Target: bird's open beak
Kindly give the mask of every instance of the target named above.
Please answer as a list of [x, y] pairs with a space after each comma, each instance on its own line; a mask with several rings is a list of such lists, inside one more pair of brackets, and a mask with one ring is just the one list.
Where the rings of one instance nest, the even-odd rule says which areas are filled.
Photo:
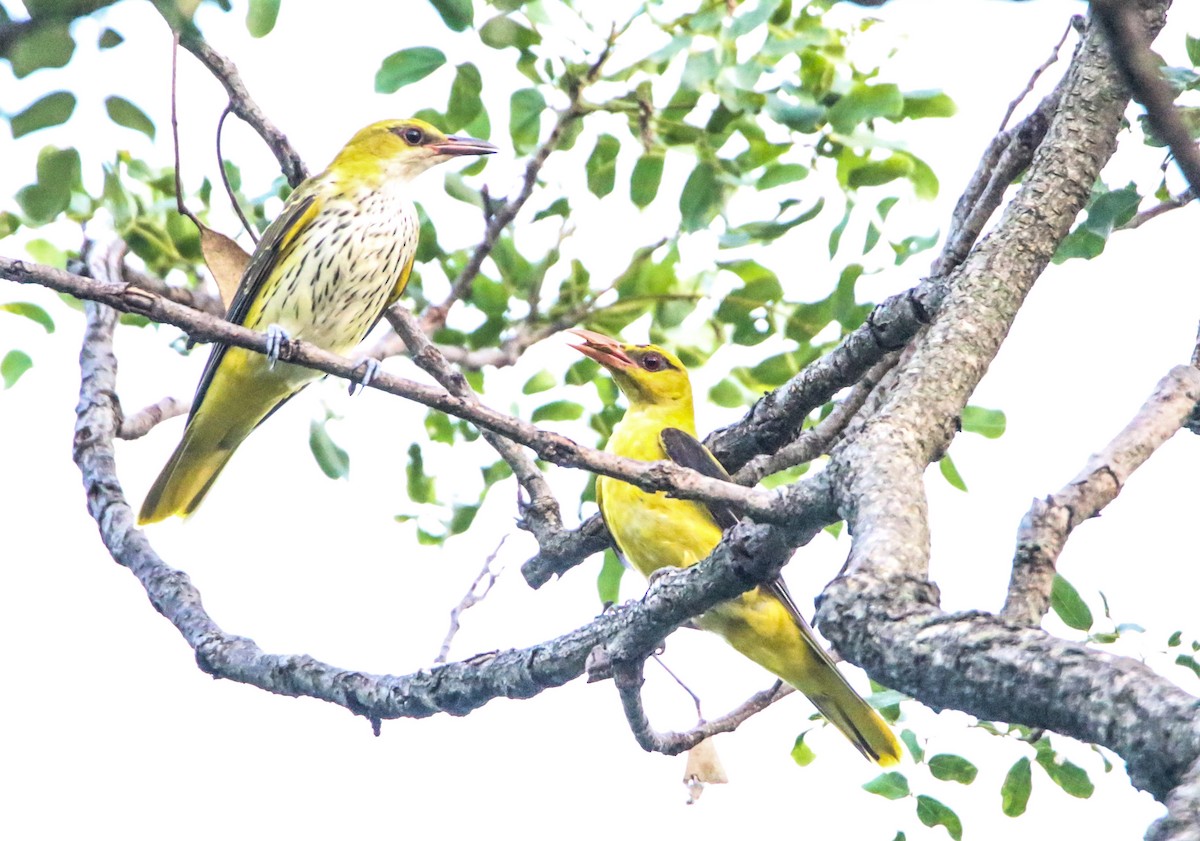
[[487, 141], [467, 137], [449, 136], [441, 143], [429, 145], [437, 154], [450, 156], [481, 155], [493, 154], [498, 151], [498, 147]]
[[570, 344], [569, 346], [592, 359], [610, 370], [618, 370], [635, 367], [636, 363], [627, 354], [620, 343], [613, 339], [593, 331], [582, 329], [573, 329], [569, 332], [583, 339], [583, 344]]

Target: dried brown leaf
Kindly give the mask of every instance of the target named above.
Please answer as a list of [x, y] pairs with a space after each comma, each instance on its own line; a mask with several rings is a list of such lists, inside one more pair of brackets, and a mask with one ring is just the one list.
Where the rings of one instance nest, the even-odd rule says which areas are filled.
[[231, 238], [198, 222], [201, 238], [201, 249], [206, 263], [217, 285], [223, 305], [228, 309], [247, 266], [251, 256]]

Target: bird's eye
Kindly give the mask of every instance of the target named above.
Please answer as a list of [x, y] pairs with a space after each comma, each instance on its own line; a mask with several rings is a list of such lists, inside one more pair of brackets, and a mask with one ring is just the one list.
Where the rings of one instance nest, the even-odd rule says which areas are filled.
[[650, 352], [643, 356], [641, 362], [641, 367], [650, 372], [654, 372], [661, 371], [666, 365], [665, 359], [659, 353]]
[[418, 145], [424, 140], [424, 134], [420, 129], [413, 127], [406, 129], [403, 133], [403, 137], [406, 142], [414, 147]]

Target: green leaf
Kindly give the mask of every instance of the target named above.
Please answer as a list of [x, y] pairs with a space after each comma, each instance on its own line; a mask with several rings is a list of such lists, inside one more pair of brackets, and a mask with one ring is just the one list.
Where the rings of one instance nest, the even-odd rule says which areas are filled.
[[774, 164], [767, 167], [755, 184], [756, 190], [764, 190], [801, 180], [809, 174], [809, 168], [800, 164]]
[[515, 153], [524, 154], [531, 152], [537, 144], [540, 134], [541, 118], [546, 108], [545, 98], [537, 89], [529, 88], [515, 91], [510, 98], [510, 132]]
[[966, 485], [949, 455], [945, 455], [939, 462], [939, 469], [944, 478], [954, 487], [965, 492], [968, 490]]
[[3, 381], [6, 389], [11, 388], [24, 373], [32, 367], [32, 359], [22, 351], [14, 349], [8, 352], [0, 363], [0, 377]]
[[20, 219], [13, 213], [6, 211], [0, 211], [0, 239], [7, 237], [14, 233], [20, 226]]
[[309, 447], [319, 467], [326, 476], [332, 479], [347, 478], [349, 469], [349, 455], [334, 442], [327, 430], [328, 417], [322, 420], [313, 419], [310, 424]]
[[436, 48], [428, 47], [414, 47], [395, 52], [384, 59], [375, 77], [375, 90], [379, 93], [393, 93], [402, 87], [425, 78], [443, 65], [446, 60], [444, 53]]
[[664, 164], [664, 155], [660, 152], [651, 152], [641, 156], [634, 166], [631, 177], [630, 190], [630, 197], [635, 206], [639, 208], [645, 208], [656, 198], [661, 182]]
[[806, 743], [805, 738], [809, 731], [804, 731], [797, 736], [790, 754], [797, 765], [804, 767], [808, 765], [815, 759], [816, 755]]
[[1004, 434], [1006, 426], [1006, 416], [1002, 410], [987, 409], [969, 405], [964, 408], [961, 418], [961, 422], [963, 431], [973, 432], [990, 439], [995, 439], [1000, 437]]
[[261, 38], [270, 33], [275, 26], [280, 6], [280, 0], [250, 0], [246, 20], [247, 29], [250, 35], [255, 38]]
[[117, 96], [108, 96], [105, 101], [105, 105], [108, 115], [113, 122], [123, 127], [141, 132], [151, 139], [154, 139], [156, 131], [154, 124], [144, 112], [130, 101]]
[[408, 463], [406, 467], [406, 485], [408, 496], [413, 502], [422, 503], [431, 503], [436, 501], [434, 479], [425, 474], [422, 450], [418, 444], [412, 443], [408, 450]]
[[858, 125], [880, 117], [897, 118], [903, 114], [904, 106], [904, 98], [897, 86], [893, 84], [868, 85], [864, 83], [856, 83], [847, 94], [841, 97], [828, 111], [828, 120], [835, 132], [848, 135]]
[[910, 157], [902, 154], [894, 154], [882, 160], [868, 160], [849, 169], [847, 175], [847, 183], [850, 188], [857, 188], [882, 185], [897, 179], [907, 177], [914, 171], [914, 165]]
[[619, 599], [619, 587], [625, 568], [611, 548], [605, 550], [602, 567], [597, 579], [597, 588], [599, 597], [603, 605], [615, 604]]
[[54, 322], [48, 313], [41, 307], [35, 304], [26, 302], [10, 302], [0, 304], [0, 311], [8, 312], [25, 317], [41, 325], [47, 333], [53, 333], [55, 329]]
[[612, 192], [615, 185], [616, 163], [616, 158], [620, 148], [620, 142], [610, 134], [601, 134], [597, 139], [596, 143], [585, 165], [588, 187], [591, 192], [599, 198], [603, 198]]
[[1093, 625], [1093, 614], [1074, 586], [1060, 574], [1056, 574], [1053, 581], [1051, 595], [1051, 607], [1063, 622], [1071, 628], [1082, 631], [1088, 631]]
[[539, 407], [533, 412], [532, 419], [534, 423], [545, 421], [575, 420], [581, 417], [583, 412], [583, 407], [579, 404], [572, 401], [562, 400], [549, 403]]
[[1176, 657], [1175, 664], [1188, 668], [1198, 677], [1200, 677], [1200, 663], [1193, 656], [1185, 654], [1181, 654]]
[[523, 52], [541, 41], [540, 36], [532, 30], [518, 23], [508, 16], [501, 14], [487, 21], [479, 30], [480, 40], [486, 45], [494, 49], [503, 49], [509, 47], [515, 47]]
[[956, 105], [948, 95], [940, 91], [919, 91], [904, 94], [904, 100], [902, 117], [908, 119], [935, 118], [944, 118], [954, 116], [957, 111]]
[[925, 750], [918, 741], [916, 734], [907, 728], [901, 732], [900, 738], [908, 749], [915, 762], [919, 763], [923, 762], [925, 754]]
[[890, 800], [902, 799], [910, 795], [910, 790], [907, 778], [900, 772], [893, 771], [881, 774], [861, 787], [868, 792], [879, 795]]
[[482, 79], [479, 71], [474, 64], [467, 62], [457, 66], [455, 78], [451, 86], [446, 115], [446, 131], [457, 131], [480, 115], [483, 109], [483, 104], [480, 95], [482, 91]]
[[1025, 812], [1030, 795], [1032, 779], [1031, 770], [1031, 763], [1028, 757], [1022, 757], [1008, 771], [1001, 787], [1002, 807], [1003, 813], [1010, 817], [1017, 817]]
[[522, 389], [522, 393], [527, 394], [532, 394], [542, 392], [551, 388], [558, 384], [557, 378], [549, 371], [544, 369], [535, 374], [527, 380]]
[[98, 39], [98, 49], [105, 50], [113, 48], [124, 42], [124, 38], [120, 33], [110, 28], [105, 28]]
[[75, 43], [69, 32], [69, 22], [55, 23], [43, 22], [15, 41], [8, 50], [7, 57], [11, 63], [13, 75], [20, 79], [41, 68], [57, 68], [67, 66], [73, 54]]
[[926, 795], [918, 795], [917, 800], [917, 817], [926, 827], [943, 826], [954, 841], [962, 841], [962, 827], [960, 819], [954, 811], [939, 801]]
[[16, 139], [37, 130], [65, 123], [73, 113], [76, 103], [76, 97], [71, 93], [64, 91], [57, 91], [44, 96], [19, 113], [9, 118], [13, 138]]
[[723, 408], [736, 408], [745, 405], [744, 391], [733, 381], [729, 379], [724, 379], [712, 387], [708, 392], [709, 401]]
[[1175, 631], [1170, 636], [1167, 643], [1168, 647], [1176, 647], [1181, 644], [1182, 636], [1182, 631]]
[[32, 224], [37, 225], [50, 221], [67, 208], [70, 202], [72, 188], [79, 186], [81, 169], [79, 153], [74, 148], [60, 149], [47, 145], [39, 153], [37, 164], [37, 183], [23, 188], [16, 195], [17, 202]]
[[1047, 775], [1069, 795], [1082, 799], [1088, 799], [1094, 793], [1094, 786], [1085, 770], [1065, 758], [1060, 763], [1055, 752], [1044, 739], [1036, 745], [1036, 761], [1046, 771]]
[[713, 166], [701, 161], [689, 176], [680, 195], [679, 206], [681, 214], [681, 229], [687, 232], [696, 231], [706, 227], [718, 214], [722, 200], [722, 191]]
[[975, 765], [963, 757], [951, 754], [936, 754], [928, 760], [928, 765], [933, 776], [940, 780], [957, 782], [963, 784], [969, 784], [973, 782], [979, 772]]
[[429, 0], [449, 29], [455, 32], [462, 32], [473, 24], [473, 7], [472, 0]]

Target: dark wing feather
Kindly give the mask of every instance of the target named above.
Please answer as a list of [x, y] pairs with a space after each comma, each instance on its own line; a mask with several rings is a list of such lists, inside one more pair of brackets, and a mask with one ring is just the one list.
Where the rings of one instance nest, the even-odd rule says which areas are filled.
[[[730, 476], [703, 444], [686, 432], [677, 428], [667, 427], [660, 432], [660, 441], [668, 458], [679, 465], [690, 468], [706, 476], [726, 481], [731, 481]], [[716, 503], [705, 503], [712, 517], [722, 530], [728, 529], [740, 519], [729, 506]]]
[[[242, 324], [262, 287], [286, 251], [288, 245], [295, 241], [298, 225], [307, 222], [302, 219], [311, 210], [316, 198], [316, 193], [312, 193], [288, 204], [283, 211], [266, 229], [243, 275], [226, 315], [226, 320], [234, 324]], [[200, 406], [227, 348], [224, 343], [215, 343], [206, 364], [193, 401], [189, 422]]]
[[[660, 439], [667, 456], [675, 463], [691, 468], [704, 475], [730, 482], [730, 476], [703, 444], [687, 433], [677, 428], [665, 428], [660, 434]], [[812, 630], [800, 612], [782, 579], [777, 578], [761, 587], [778, 599], [799, 626], [812, 636]], [[729, 506], [711, 503], [706, 503], [707, 508], [720, 528], [726, 530], [737, 522], [738, 518]], [[832, 662], [819, 646], [814, 647], [827, 661]]]

